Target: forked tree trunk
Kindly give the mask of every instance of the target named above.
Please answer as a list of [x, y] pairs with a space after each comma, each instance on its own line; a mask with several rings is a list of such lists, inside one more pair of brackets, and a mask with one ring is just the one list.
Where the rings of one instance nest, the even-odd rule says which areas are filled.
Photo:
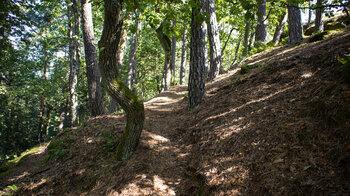
[[180, 85], [183, 85], [185, 80], [186, 68], [186, 64], [187, 48], [187, 26], [185, 22], [184, 25], [183, 36], [182, 43], [183, 41], [182, 50], [181, 60], [180, 75]]
[[77, 126], [78, 122], [77, 116], [78, 114], [78, 99], [76, 89], [77, 89], [79, 69], [80, 69], [80, 59], [78, 39], [77, 39], [79, 36], [80, 18], [78, 10], [78, 2], [77, 0], [73, 0], [72, 3], [68, 0], [68, 18], [70, 22], [69, 23], [69, 34], [70, 42], [69, 46], [70, 68], [69, 82], [70, 96], [70, 116], [71, 126]]
[[289, 4], [288, 7], [288, 13], [289, 31], [289, 44], [291, 44], [291, 45], [299, 42], [303, 40], [303, 33], [301, 21], [301, 12], [299, 8], [299, 4]]
[[116, 56], [121, 35], [120, 34], [122, 26], [120, 13], [121, 15], [122, 0], [104, 0], [105, 5], [104, 6], [105, 11], [104, 20], [104, 25], [102, 35], [99, 44], [100, 51], [99, 60], [99, 64], [104, 85], [111, 96], [119, 103], [126, 113], [126, 126], [122, 137], [116, 149], [116, 158], [118, 161], [129, 159], [136, 149], [143, 128], [144, 116], [144, 106], [142, 100], [131, 91], [124, 83], [121, 78], [118, 68], [118, 64]]
[[279, 19], [279, 24], [277, 26], [275, 30], [274, 36], [272, 42], [275, 46], [276, 45], [279, 43], [283, 30], [284, 27], [287, 21], [287, 12], [285, 11], [281, 16], [280, 21]]
[[87, 0], [81, 0], [81, 5], [83, 34], [84, 42], [85, 53], [86, 67], [86, 71], [88, 86], [89, 103], [90, 103], [91, 116], [96, 116], [104, 114], [104, 105], [103, 96], [101, 88], [100, 79], [101, 78], [100, 73], [98, 66], [97, 61], [96, 47], [94, 41], [94, 34], [92, 16], [91, 3]]
[[266, 17], [266, 0], [260, 0], [258, 3], [258, 21], [255, 36], [255, 44], [256, 46], [263, 45], [266, 43], [267, 32], [265, 19]]
[[196, 6], [192, 8], [191, 27], [191, 36], [190, 59], [190, 64], [189, 83], [188, 87], [189, 91], [189, 108], [197, 106], [202, 100], [204, 96], [205, 90], [205, 78], [204, 45], [203, 31], [200, 25], [196, 19], [201, 12], [200, 8], [201, 0], [195, 0]]
[[317, 0], [316, 7], [317, 5], [316, 13], [315, 26], [315, 30], [316, 34], [318, 32], [323, 32], [324, 30], [324, 20], [323, 22], [324, 14], [324, 8], [322, 7], [323, 5], [322, 0]]
[[208, 75], [208, 81], [211, 81], [215, 79], [219, 73], [221, 66], [221, 43], [219, 37], [219, 32], [218, 27], [215, 10], [215, 0], [207, 0], [208, 11], [209, 15], [208, 32], [209, 39], [210, 53], [210, 71]]

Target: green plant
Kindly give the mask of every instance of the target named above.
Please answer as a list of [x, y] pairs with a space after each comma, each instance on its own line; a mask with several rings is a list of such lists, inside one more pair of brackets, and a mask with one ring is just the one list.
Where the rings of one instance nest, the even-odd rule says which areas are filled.
[[325, 31], [323, 32], [317, 33], [311, 36], [309, 40], [309, 42], [315, 42], [317, 41], [324, 40], [326, 35], [330, 32], [326, 31]]
[[342, 73], [346, 78], [349, 82], [350, 80], [350, 54], [346, 54], [344, 58], [338, 58], [338, 60], [342, 65], [340, 69]]
[[251, 70], [252, 69], [254, 68], [254, 65], [250, 64], [246, 64], [248, 65], [244, 65], [241, 67], [240, 74], [244, 75], [245, 74], [249, 73]]
[[105, 144], [102, 148], [102, 150], [111, 152], [114, 151], [117, 146], [118, 143], [116, 138], [112, 133], [111, 131], [106, 131], [101, 134], [101, 137], [105, 140]]

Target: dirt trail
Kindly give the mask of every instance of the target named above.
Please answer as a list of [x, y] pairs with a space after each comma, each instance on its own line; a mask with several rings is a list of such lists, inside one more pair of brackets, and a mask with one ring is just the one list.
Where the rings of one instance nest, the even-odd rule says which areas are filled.
[[107, 143], [111, 135], [120, 138], [125, 124], [123, 115], [107, 115], [93, 118], [76, 130], [71, 130], [57, 137], [55, 141], [63, 141], [67, 150], [66, 154], [42, 166], [29, 178], [19, 178], [11, 183], [26, 183], [16, 194], [23, 195], [192, 195], [348, 195], [350, 191], [350, 146], [350, 86], [342, 76], [337, 58], [350, 53], [350, 32], [348, 31], [328, 40], [294, 47], [272, 50], [273, 56], [267, 51], [246, 62], [260, 65], [247, 74], [241, 75], [235, 70], [220, 76], [214, 81], [206, 85], [206, 95], [202, 103], [193, 110], [187, 111], [187, 86], [176, 86], [145, 103], [146, 119], [139, 146], [131, 159], [123, 162], [116, 162], [114, 158], [115, 147]]

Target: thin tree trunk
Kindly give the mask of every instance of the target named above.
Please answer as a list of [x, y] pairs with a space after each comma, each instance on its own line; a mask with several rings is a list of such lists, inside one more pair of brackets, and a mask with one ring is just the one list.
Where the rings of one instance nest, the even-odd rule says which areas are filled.
[[186, 68], [185, 69], [186, 65], [187, 48], [187, 26], [185, 22], [184, 24], [183, 36], [182, 43], [183, 41], [182, 50], [181, 60], [180, 77], [180, 85], [183, 85], [185, 80]]
[[249, 46], [248, 43], [249, 45], [250, 29], [250, 22], [248, 21], [246, 21], [245, 28], [245, 32], [243, 44], [243, 56], [246, 56], [248, 53]]
[[234, 29], [235, 31], [235, 29], [236, 28], [232, 27], [228, 36], [223, 47], [221, 51], [221, 57], [225, 56], [224, 55], [224, 54], [227, 44], [229, 41], [231, 37], [231, 35]]
[[322, 0], [317, 0], [316, 7], [317, 5], [316, 13], [315, 26], [315, 30], [316, 34], [318, 32], [323, 32], [324, 30], [324, 20], [323, 22], [324, 14], [324, 8], [322, 8], [323, 2], [322, 4]]
[[78, 111], [78, 99], [76, 89], [77, 89], [79, 69], [80, 69], [80, 61], [79, 46], [77, 37], [79, 37], [80, 15], [79, 17], [78, 7], [77, 3], [78, 4], [77, 0], [73, 0], [73, 2], [68, 1], [68, 6], [69, 6], [68, 10], [69, 26], [69, 32], [70, 42], [69, 46], [70, 68], [69, 82], [70, 92], [70, 116], [71, 126], [77, 126], [78, 122], [78, 117], [77, 119]]
[[235, 53], [235, 57], [230, 67], [232, 67], [235, 62], [237, 61], [239, 49], [240, 49], [241, 41], [241, 35], [238, 40], [238, 44], [237, 44]]
[[210, 55], [210, 71], [208, 75], [208, 81], [211, 81], [215, 79], [219, 73], [221, 66], [221, 43], [219, 38], [219, 34], [216, 16], [215, 9], [215, 0], [207, 0], [208, 11], [209, 13], [208, 33], [209, 37]]
[[267, 32], [265, 19], [266, 17], [266, 0], [260, 0], [258, 3], [258, 21], [256, 30], [255, 35], [255, 44], [256, 46], [260, 45], [264, 45], [266, 42]]
[[88, 91], [90, 107], [91, 112], [91, 116], [96, 116], [104, 114], [104, 105], [103, 96], [101, 88], [100, 79], [101, 78], [100, 73], [97, 62], [97, 58], [96, 49], [94, 41], [94, 34], [92, 16], [91, 3], [87, 0], [81, 0], [82, 23], [84, 42], [85, 53], [86, 67], [86, 72], [88, 84]]
[[287, 21], [287, 12], [285, 11], [282, 15], [279, 21], [279, 23], [276, 28], [275, 31], [274, 36], [272, 41], [275, 46], [279, 43], [281, 35], [282, 35], [283, 29]]
[[[192, 7], [191, 34], [191, 41], [190, 60], [189, 86], [188, 84], [189, 91], [189, 108], [197, 106], [202, 100], [204, 96], [205, 92], [205, 68], [204, 47], [205, 43], [204, 42], [204, 36], [203, 31], [201, 27], [202, 25], [198, 23], [195, 18], [197, 18], [201, 14], [200, 7]], [[201, 0], [194, 0], [199, 5], [201, 4]]]
[[44, 140], [48, 141], [49, 139], [49, 128], [51, 121], [51, 116], [52, 108], [49, 107], [47, 110], [46, 115], [46, 120], [44, 128], [45, 132], [45, 137], [46, 139]]
[[[251, 51], [252, 45], [254, 44], [255, 34], [256, 33], [252, 32], [249, 39], [248, 50], [248, 52]], [[252, 27], [251, 31], [255, 28], [253, 27]]]
[[136, 18], [135, 25], [136, 30], [135, 32], [132, 36], [131, 45], [130, 47], [129, 60], [128, 68], [126, 82], [126, 86], [130, 89], [132, 88], [133, 80], [133, 76], [134, 68], [136, 64], [135, 56], [136, 52], [137, 44], [137, 34], [138, 22]]
[[[40, 144], [43, 140], [43, 129], [44, 121], [45, 103], [45, 98], [43, 94], [40, 94], [40, 103], [39, 118], [39, 122], [38, 137], [38, 141]], [[46, 80], [47, 68], [47, 63], [48, 59], [47, 55], [46, 42], [44, 45], [44, 57], [43, 61], [44, 65], [44, 69], [42, 78], [44, 82]]]
[[311, 7], [312, 5], [312, 1], [310, 1], [308, 2], [309, 8], [308, 19], [307, 26], [309, 27], [311, 23], [312, 15], [312, 11]]
[[[172, 58], [171, 63], [171, 85], [175, 85], [175, 70], [176, 54], [176, 37], [177, 36], [173, 35], [171, 43], [172, 44], [171, 49], [171, 54]], [[177, 19], [173, 20], [173, 24], [175, 30], [176, 27], [176, 20]]]
[[291, 45], [299, 42], [303, 40], [303, 33], [301, 21], [301, 12], [299, 8], [299, 4], [289, 4], [288, 7], [288, 13], [289, 31], [289, 44], [291, 44]]
[[[119, 49], [118, 52], [117, 59], [118, 65], [118, 69], [119, 73], [121, 73], [122, 67], [125, 51], [125, 47], [127, 39], [127, 32], [124, 28], [122, 31], [122, 32]], [[109, 105], [108, 110], [108, 112], [111, 114], [115, 113], [119, 108], [120, 107], [112, 97], [111, 96]]]
[[103, 83], [109, 93], [122, 107], [126, 113], [126, 124], [124, 132], [116, 150], [116, 159], [119, 161], [129, 159], [136, 149], [143, 128], [144, 116], [144, 106], [142, 100], [129, 89], [121, 79], [118, 69], [118, 64], [116, 56], [121, 35], [117, 32], [120, 32], [122, 27], [121, 16], [120, 17], [121, 11], [122, 0], [104, 0], [105, 5], [104, 6], [105, 11], [104, 18], [104, 26], [100, 42], [99, 43], [100, 52], [99, 59], [99, 64], [102, 75]]

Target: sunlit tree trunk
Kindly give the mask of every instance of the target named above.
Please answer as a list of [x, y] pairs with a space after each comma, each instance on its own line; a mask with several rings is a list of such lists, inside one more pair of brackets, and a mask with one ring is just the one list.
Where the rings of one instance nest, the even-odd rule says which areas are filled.
[[79, 45], [78, 40], [79, 34], [80, 18], [78, 8], [78, 2], [77, 0], [73, 0], [72, 2], [68, 0], [68, 18], [70, 22], [69, 23], [69, 34], [70, 42], [69, 47], [70, 69], [69, 81], [70, 97], [70, 116], [71, 126], [77, 126], [78, 122], [77, 116], [78, 110], [78, 99], [76, 90], [77, 90], [78, 81], [78, 77], [80, 66], [80, 62]]
[[191, 29], [191, 35], [190, 58], [190, 64], [189, 83], [188, 87], [189, 91], [189, 108], [197, 106], [202, 100], [204, 96], [205, 92], [205, 69], [204, 46], [204, 37], [200, 22], [199, 24], [196, 19], [201, 12], [200, 8], [201, 0], [195, 0], [196, 6], [192, 8]]
[[274, 45], [277, 45], [279, 43], [283, 30], [284, 27], [287, 21], [287, 12], [285, 11], [281, 16], [280, 21], [279, 19], [279, 24], [277, 26], [275, 30], [274, 36], [272, 41]]
[[317, 6], [316, 12], [315, 27], [315, 32], [323, 32], [324, 30], [324, 20], [323, 22], [324, 14], [324, 8], [322, 7], [323, 5], [323, 0], [317, 0], [316, 6]]
[[[171, 85], [175, 85], [175, 71], [176, 55], [176, 36], [174, 35], [172, 36], [171, 47], [171, 54], [172, 58], [171, 63]], [[176, 27], [176, 20], [177, 19], [173, 20], [173, 24], [175, 30]]]
[[130, 89], [132, 88], [134, 72], [134, 68], [136, 68], [136, 62], [135, 57], [137, 46], [137, 36], [138, 22], [136, 18], [135, 22], [135, 26], [136, 30], [134, 34], [132, 36], [130, 50], [129, 57], [129, 61], [127, 74], [126, 83], [127, 87]]
[[[294, 44], [299, 42], [303, 40], [303, 34], [301, 20], [301, 12], [299, 8], [299, 4], [289, 4], [288, 7], [288, 13], [289, 31], [289, 42], [290, 44]], [[292, 0], [288, 1], [290, 2]]]
[[99, 42], [100, 53], [99, 58], [99, 64], [104, 85], [109, 93], [121, 106], [126, 113], [126, 126], [122, 137], [116, 149], [116, 160], [124, 160], [129, 159], [136, 149], [143, 128], [144, 116], [144, 108], [142, 100], [133, 93], [124, 83], [121, 78], [118, 68], [118, 64], [116, 56], [121, 35], [120, 34], [122, 26], [120, 13], [121, 15], [122, 0], [105, 0], [104, 9], [105, 9], [104, 20], [104, 25], [101, 39]]
[[260, 0], [258, 3], [258, 21], [255, 36], [255, 45], [264, 45], [266, 42], [267, 32], [265, 18], [266, 20], [266, 0]]
[[221, 66], [221, 43], [219, 37], [219, 32], [218, 27], [215, 10], [215, 0], [207, 0], [208, 11], [209, 15], [208, 32], [209, 39], [210, 53], [210, 71], [208, 75], [208, 80], [210, 81], [214, 80], [219, 73]]
[[180, 73], [180, 85], [183, 85], [185, 81], [186, 68], [186, 64], [187, 48], [187, 25], [185, 24], [184, 23], [183, 36], [182, 43], [183, 41], [182, 48], [181, 62]]
[[81, 0], [82, 23], [83, 31], [84, 43], [85, 53], [86, 67], [86, 71], [88, 86], [89, 103], [90, 103], [91, 116], [96, 116], [104, 114], [104, 105], [103, 96], [101, 88], [100, 79], [101, 78], [100, 73], [97, 62], [97, 58], [96, 49], [94, 41], [94, 34], [92, 16], [91, 3], [87, 0]]
[[202, 24], [202, 28], [201, 28], [203, 32], [204, 50], [204, 54], [205, 70], [205, 79], [207, 79], [208, 73], [210, 71], [209, 69], [208, 52], [208, 38], [207, 23], [203, 22]]

